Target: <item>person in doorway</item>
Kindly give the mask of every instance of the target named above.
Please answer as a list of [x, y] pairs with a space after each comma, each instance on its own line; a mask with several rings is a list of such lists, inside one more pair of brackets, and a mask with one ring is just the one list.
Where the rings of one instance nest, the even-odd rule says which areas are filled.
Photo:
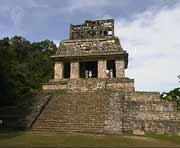
[[89, 78], [92, 78], [92, 71], [89, 71]]
[[85, 78], [88, 78], [88, 72], [89, 74], [88, 70], [85, 70]]
[[110, 72], [107, 68], [105, 72], [106, 72], [106, 77], [109, 78], [110, 76]]
[[110, 74], [110, 78], [113, 78], [113, 69], [110, 69], [109, 76]]

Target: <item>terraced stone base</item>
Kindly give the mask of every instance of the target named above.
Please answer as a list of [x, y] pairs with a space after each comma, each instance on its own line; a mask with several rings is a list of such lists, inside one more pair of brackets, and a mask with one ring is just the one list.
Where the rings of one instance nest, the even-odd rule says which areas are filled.
[[156, 92], [134, 92], [128, 95], [124, 91], [110, 90], [96, 90], [98, 91], [81, 92], [67, 91], [60, 95], [54, 95], [49, 102], [42, 111], [37, 119], [32, 126], [32, 130], [49, 131], [74, 132], [94, 133], [109, 134], [124, 134], [129, 133], [139, 135], [143, 135], [147, 133], [167, 134], [174, 135], [180, 135], [180, 112], [177, 111], [177, 107], [175, 102], [168, 102], [160, 100], [160, 94]]
[[74, 132], [107, 133], [118, 133], [118, 134], [122, 133], [122, 119], [121, 121], [122, 112], [121, 103], [124, 96], [119, 93], [115, 93], [108, 91], [99, 91], [95, 93], [94, 92], [84, 93], [66, 93], [62, 95], [58, 96], [53, 96], [50, 102], [46, 106], [32, 127], [32, 130], [44, 130], [53, 131]]
[[122, 79], [109, 79], [111, 80], [103, 79], [98, 80], [96, 79], [85, 80], [61, 81], [51, 83], [54, 85], [64, 85], [63, 89], [56, 90], [56, 89], [45, 90], [34, 97], [35, 102], [21, 104], [19, 107], [13, 108], [0, 109], [0, 119], [3, 120], [3, 126], [12, 127], [24, 128], [29, 130], [40, 131], [76, 132], [110, 134], [124, 134], [129, 133], [139, 135], [143, 135], [147, 133], [151, 133], [175, 135], [180, 135], [180, 111], [178, 111], [176, 102], [171, 102], [160, 100], [160, 93], [156, 92], [144, 92], [134, 91], [133, 81], [129, 79], [124, 78]]

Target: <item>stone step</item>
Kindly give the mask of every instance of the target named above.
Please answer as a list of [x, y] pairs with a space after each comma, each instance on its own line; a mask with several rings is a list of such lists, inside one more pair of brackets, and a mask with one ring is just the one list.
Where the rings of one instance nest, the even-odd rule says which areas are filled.
[[66, 94], [59, 96], [54, 96], [45, 108], [33, 126], [33, 130], [52, 130], [52, 129], [60, 131], [95, 131], [102, 130], [104, 126], [104, 115], [106, 112], [104, 105], [105, 101], [104, 96], [106, 94], [100, 93], [100, 94], [93, 92], [89, 93], [80, 93]]

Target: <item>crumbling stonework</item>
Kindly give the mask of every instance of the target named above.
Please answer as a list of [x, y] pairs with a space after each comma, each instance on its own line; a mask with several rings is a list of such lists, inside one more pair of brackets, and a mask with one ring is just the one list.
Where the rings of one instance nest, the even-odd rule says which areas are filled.
[[85, 21], [85, 23], [81, 25], [72, 25], [71, 23], [70, 30], [70, 39], [82, 39], [86, 38], [84, 39], [91, 38], [99, 38], [103, 37], [114, 36], [114, 20], [112, 19], [108, 19], [110, 20], [99, 20], [93, 21], [89, 20]]

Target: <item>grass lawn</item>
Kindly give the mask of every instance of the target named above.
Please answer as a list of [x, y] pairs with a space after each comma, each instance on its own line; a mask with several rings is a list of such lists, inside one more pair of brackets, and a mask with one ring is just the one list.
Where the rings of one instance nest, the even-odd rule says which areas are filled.
[[84, 146], [89, 147], [89, 146], [94, 147], [98, 147], [103, 146], [105, 147], [114, 146], [133, 147], [158, 147], [156, 146], [163, 147], [180, 147], [180, 137], [176, 136], [154, 135], [150, 135], [145, 137], [137, 136], [131, 136], [109, 135], [101, 135], [79, 134], [69, 134], [54, 132], [35, 132], [13, 131], [0, 131], [0, 147], [13, 146], [19, 147], [30, 146], [36, 146], [40, 147], [47, 146], [45, 147], [51, 146], [80, 147]]

